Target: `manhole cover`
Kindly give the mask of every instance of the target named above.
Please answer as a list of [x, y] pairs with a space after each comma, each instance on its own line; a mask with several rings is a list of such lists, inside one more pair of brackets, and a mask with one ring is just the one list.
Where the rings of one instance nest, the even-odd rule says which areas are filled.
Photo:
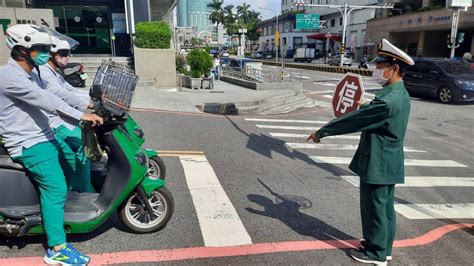
[[309, 200], [303, 197], [294, 195], [283, 195], [281, 196], [276, 198], [275, 202], [278, 204], [286, 204], [295, 205], [299, 207], [301, 209], [307, 209], [311, 207], [312, 207], [312, 202]]

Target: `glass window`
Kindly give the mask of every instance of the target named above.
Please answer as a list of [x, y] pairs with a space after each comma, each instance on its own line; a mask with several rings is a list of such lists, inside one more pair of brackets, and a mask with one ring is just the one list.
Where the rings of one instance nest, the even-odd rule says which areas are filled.
[[331, 22], [331, 27], [335, 27], [335, 19], [332, 19]]
[[449, 74], [454, 75], [463, 75], [465, 74], [474, 75], [474, 69], [469, 66], [470, 65], [464, 62], [460, 61], [445, 60], [447, 61], [441, 61], [437, 64]]
[[424, 65], [424, 66], [421, 70], [422, 73], [430, 73], [432, 71], [441, 72], [440, 68], [433, 63], [431, 62], [426, 62]]
[[343, 24], [343, 20], [342, 16], [339, 20], [340, 26], [344, 25]]

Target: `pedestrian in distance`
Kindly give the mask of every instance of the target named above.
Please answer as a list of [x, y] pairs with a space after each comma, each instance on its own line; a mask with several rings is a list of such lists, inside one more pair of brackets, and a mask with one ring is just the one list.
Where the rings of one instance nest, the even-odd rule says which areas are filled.
[[214, 58], [214, 76], [215, 80], [216, 80], [220, 81], [221, 69], [220, 59], [218, 55], [217, 54]]
[[350, 251], [350, 256], [359, 262], [380, 265], [386, 265], [387, 261], [392, 259], [392, 250], [396, 229], [396, 216], [394, 206], [395, 185], [404, 183], [404, 152], [403, 148], [410, 110], [410, 99], [403, 82], [404, 68], [408, 65], [414, 65], [412, 58], [383, 38], [379, 45], [378, 56], [375, 61], [377, 66], [373, 73], [373, 79], [383, 87], [377, 94], [373, 101], [366, 103], [360, 102], [358, 110], [332, 120], [306, 139], [319, 143], [324, 138], [329, 136], [347, 134], [362, 131], [358, 148], [349, 167], [354, 172], [360, 176], [360, 207], [363, 236], [359, 249]]

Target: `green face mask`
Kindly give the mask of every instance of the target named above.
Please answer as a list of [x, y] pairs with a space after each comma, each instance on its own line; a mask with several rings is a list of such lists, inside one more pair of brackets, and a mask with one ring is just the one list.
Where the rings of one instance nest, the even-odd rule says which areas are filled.
[[50, 55], [48, 52], [44, 53], [45, 52], [39, 52], [37, 56], [36, 57], [32, 57], [32, 59], [35, 64], [35, 65], [40, 66], [45, 64], [49, 61]]

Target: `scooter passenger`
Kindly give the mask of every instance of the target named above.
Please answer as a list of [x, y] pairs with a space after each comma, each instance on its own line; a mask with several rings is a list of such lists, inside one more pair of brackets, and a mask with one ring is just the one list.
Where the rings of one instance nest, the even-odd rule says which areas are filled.
[[93, 114], [85, 114], [71, 107], [53, 94], [37, 85], [41, 84], [40, 77], [31, 71], [48, 62], [51, 45], [51, 39], [48, 34], [38, 31], [38, 27], [31, 25], [15, 25], [7, 29], [6, 43], [11, 52], [11, 57], [5, 65], [0, 68], [0, 134], [4, 139], [4, 145], [14, 161], [23, 165], [37, 184], [39, 189], [42, 219], [48, 246], [44, 260], [48, 264], [77, 265], [85, 265], [91, 261], [89, 257], [79, 252], [70, 244], [66, 242], [66, 236], [64, 228], [64, 212], [67, 190], [65, 177], [59, 161], [61, 154], [61, 147], [55, 139], [54, 133], [49, 124], [49, 120], [44, 111], [52, 113], [61, 113], [69, 116], [77, 120], [90, 121], [95, 125], [103, 123], [103, 119]]
[[[80, 192], [94, 192], [91, 180], [90, 160], [86, 156], [82, 142], [82, 135], [80, 127], [78, 123], [61, 117], [57, 114], [51, 113], [47, 113], [50, 125], [55, 133], [56, 139], [61, 147], [67, 162], [62, 163], [63, 169], [67, 180], [68, 190]], [[74, 92], [76, 89], [69, 85], [59, 73], [60, 69], [66, 65], [70, 54], [71, 47], [67, 41], [51, 36], [52, 46], [48, 63], [39, 67], [42, 82], [47, 84], [46, 89], [60, 98], [72, 107], [82, 112], [86, 111], [88, 107], [92, 107], [88, 95]]]

